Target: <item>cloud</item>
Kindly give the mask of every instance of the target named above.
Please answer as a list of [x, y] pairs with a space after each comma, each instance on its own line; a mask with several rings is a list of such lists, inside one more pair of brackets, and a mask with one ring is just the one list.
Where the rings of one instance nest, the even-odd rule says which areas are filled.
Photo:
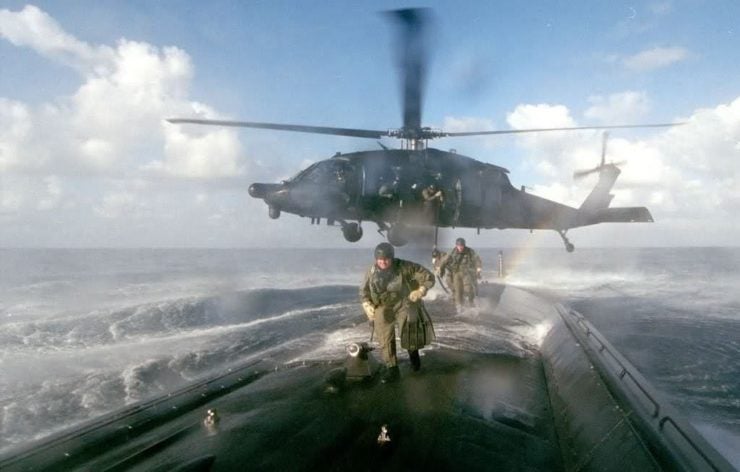
[[628, 92], [617, 93], [607, 96], [592, 96], [587, 99], [593, 105], [584, 112], [585, 118], [591, 119], [597, 122], [608, 124], [630, 124], [637, 123], [639, 119], [646, 115], [650, 108], [649, 101], [645, 92], [626, 91]]
[[[649, 133], [647, 137], [629, 137], [635, 133], [627, 131], [612, 131], [607, 148], [607, 161], [627, 161], [621, 167], [622, 173], [614, 188], [614, 206], [648, 206], [658, 220], [681, 228], [709, 226], [726, 228], [728, 240], [740, 238], [740, 229], [729, 223], [736, 220], [740, 207], [740, 97], [729, 103], [697, 110], [690, 116], [676, 121], [686, 121], [685, 125]], [[532, 189], [536, 194], [577, 207], [596, 183], [597, 175], [578, 181], [571, 180], [573, 170], [594, 167], [600, 159], [601, 139], [598, 130], [574, 133], [537, 133], [518, 138], [518, 146], [526, 151], [525, 166], [540, 177]], [[512, 121], [521, 127], [561, 124], [570, 121], [570, 111], [561, 106], [535, 105], [520, 105], [510, 114]], [[694, 233], [694, 238], [702, 238], [701, 234]]]
[[[243, 177], [248, 169], [242, 147], [235, 130], [174, 126], [163, 121], [168, 116], [194, 116], [220, 117], [216, 110], [187, 98], [194, 70], [187, 52], [175, 47], [158, 47], [142, 42], [121, 38], [114, 45], [84, 43], [65, 31], [51, 16], [33, 5], [18, 11], [0, 10], [0, 38], [20, 48], [29, 48], [41, 56], [74, 70], [79, 77], [79, 87], [72, 93], [38, 105], [0, 96], [0, 212], [22, 220], [32, 213], [61, 208], [77, 208], [77, 213], [68, 215], [83, 226], [85, 216], [107, 220], [167, 213], [166, 209], [156, 204], [169, 189], [152, 185], [144, 193], [136, 182], [187, 179], [208, 183]], [[216, 186], [206, 186], [193, 191], [213, 192]], [[87, 205], [87, 212], [78, 205]], [[76, 192], [64, 191], [74, 187]]]
[[14, 12], [7, 10], [0, 10], [0, 35], [15, 45], [29, 47], [44, 56], [83, 72], [95, 71], [112, 61], [113, 51], [107, 47], [93, 47], [75, 38], [63, 30], [50, 15], [32, 5], [28, 5], [19, 12]]
[[42, 55], [74, 68], [81, 75], [81, 84], [74, 94], [37, 107], [0, 98], [0, 124], [3, 130], [0, 151], [0, 166], [7, 171], [26, 172], [120, 175], [157, 170], [162, 175], [171, 177], [208, 178], [242, 175], [243, 153], [235, 132], [216, 129], [197, 131], [181, 131], [164, 123], [164, 118], [176, 114], [188, 116], [206, 110], [209, 116], [218, 116], [216, 112], [199, 103], [186, 100], [193, 73], [189, 55], [175, 47], [158, 48], [145, 43], [120, 39], [115, 46], [85, 44], [67, 33], [47, 13], [28, 5], [20, 12], [0, 11], [0, 36], [19, 46], [28, 47]]
[[690, 55], [687, 49], [680, 47], [656, 47], [639, 52], [631, 56], [623, 58], [622, 62], [625, 67], [632, 70], [641, 72], [664, 68], [687, 59]]

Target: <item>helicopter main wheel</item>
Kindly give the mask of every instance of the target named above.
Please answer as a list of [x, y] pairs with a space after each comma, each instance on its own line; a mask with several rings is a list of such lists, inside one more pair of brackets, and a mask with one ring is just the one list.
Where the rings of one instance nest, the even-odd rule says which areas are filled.
[[268, 209], [268, 216], [272, 219], [278, 219], [280, 216], [281, 212], [280, 208], [279, 208], [275, 206], [269, 206]]
[[361, 227], [358, 223], [352, 223], [345, 224], [342, 228], [342, 232], [345, 239], [349, 242], [356, 242], [361, 239], [362, 235], [363, 235], [363, 231]]
[[570, 253], [573, 252], [575, 248], [573, 244], [569, 242], [565, 244], [566, 251]]
[[396, 247], [400, 247], [405, 245], [408, 241], [406, 233], [406, 228], [402, 224], [398, 224], [392, 226], [387, 232], [387, 239], [390, 244]]

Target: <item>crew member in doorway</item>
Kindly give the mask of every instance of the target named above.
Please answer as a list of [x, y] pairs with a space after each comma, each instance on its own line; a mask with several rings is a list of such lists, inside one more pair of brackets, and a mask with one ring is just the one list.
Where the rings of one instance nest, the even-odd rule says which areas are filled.
[[452, 274], [452, 281], [451, 288], [453, 292], [453, 299], [458, 310], [465, 304], [472, 306], [474, 301], [477, 289], [477, 280], [480, 276], [482, 268], [482, 263], [480, 258], [472, 248], [466, 246], [465, 238], [458, 238], [454, 248], [440, 266], [440, 276], [444, 276], [447, 271]]
[[437, 224], [438, 217], [440, 209], [444, 201], [443, 192], [437, 187], [436, 183], [432, 183], [422, 190], [423, 209], [425, 221], [431, 224]]
[[396, 258], [393, 246], [388, 243], [381, 243], [375, 249], [374, 254], [375, 262], [367, 272], [359, 291], [360, 298], [364, 312], [373, 325], [375, 337], [381, 345], [382, 357], [387, 367], [380, 380], [385, 383], [395, 381], [400, 377], [396, 352], [396, 323], [401, 328], [401, 348], [408, 350], [412, 369], [418, 371], [421, 365], [419, 350], [434, 341], [434, 332], [431, 320], [421, 300], [435, 284], [433, 273], [417, 263]]

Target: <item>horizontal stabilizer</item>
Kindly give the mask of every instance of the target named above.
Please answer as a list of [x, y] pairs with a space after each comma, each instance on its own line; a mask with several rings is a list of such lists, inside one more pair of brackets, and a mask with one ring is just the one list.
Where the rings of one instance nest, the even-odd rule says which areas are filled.
[[615, 208], [606, 208], [596, 211], [589, 219], [591, 224], [611, 222], [654, 222], [652, 215], [646, 207], [617, 207]]

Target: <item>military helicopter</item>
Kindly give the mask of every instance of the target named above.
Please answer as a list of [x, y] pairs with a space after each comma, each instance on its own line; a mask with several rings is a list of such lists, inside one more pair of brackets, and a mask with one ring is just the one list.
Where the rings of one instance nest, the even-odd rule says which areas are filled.
[[559, 234], [568, 252], [575, 250], [565, 233], [572, 228], [610, 222], [652, 222], [653, 218], [646, 207], [608, 207], [613, 196], [609, 193], [620, 173], [616, 165], [603, 162], [586, 173], [599, 173], [599, 181], [580, 207], [575, 208], [528, 193], [524, 187], [517, 189], [510, 182], [507, 169], [455, 153], [428, 147], [428, 141], [437, 138], [559, 131], [673, 126], [678, 123], [456, 132], [447, 132], [421, 126], [422, 99], [427, 59], [424, 36], [429, 24], [428, 9], [406, 9], [387, 12], [399, 24], [399, 64], [403, 93], [403, 126], [397, 129], [373, 130], [272, 123], [185, 118], [171, 118], [169, 122], [265, 129], [377, 139], [390, 136], [402, 140], [401, 149], [391, 149], [380, 143], [382, 149], [341, 154], [315, 163], [282, 183], [253, 183], [248, 190], [252, 197], [262, 199], [267, 204], [269, 218], [276, 219], [284, 212], [310, 218], [313, 225], [325, 218], [329, 225], [340, 224], [344, 238], [351, 243], [360, 240], [363, 234], [362, 222], [374, 222], [390, 243], [398, 247], [406, 244], [413, 229], [418, 227], [497, 229], [551, 229]]

